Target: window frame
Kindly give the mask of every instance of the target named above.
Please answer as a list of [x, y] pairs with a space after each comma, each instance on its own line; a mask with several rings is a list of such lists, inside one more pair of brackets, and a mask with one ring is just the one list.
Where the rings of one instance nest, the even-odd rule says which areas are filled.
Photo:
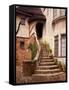
[[23, 49], [24, 49], [25, 43], [24, 41], [20, 41], [20, 48]]
[[[57, 35], [55, 36], [54, 37], [54, 56], [57, 57], [58, 57], [59, 53], [59, 36]], [[57, 55], [56, 55], [55, 51], [56, 53], [55, 49], [55, 45], [56, 47], [55, 42], [56, 40], [58, 45], [57, 46]]]
[[[66, 53], [64, 56], [62, 54], [62, 37], [65, 37], [66, 40], [66, 34], [61, 34], [61, 41], [60, 39], [61, 43], [61, 56], [64, 57], [66, 57]], [[65, 48], [65, 54], [66, 52], [66, 46]], [[65, 42], [65, 44], [66, 44], [66, 43]]]

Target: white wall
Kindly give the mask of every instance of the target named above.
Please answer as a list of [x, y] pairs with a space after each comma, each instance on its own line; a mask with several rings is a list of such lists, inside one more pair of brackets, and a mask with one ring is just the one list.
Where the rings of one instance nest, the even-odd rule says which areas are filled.
[[53, 34], [54, 36], [52, 24], [53, 18], [53, 9], [52, 8], [48, 8], [49, 12], [48, 13], [50, 14], [47, 14], [47, 9], [45, 9], [44, 14], [46, 18], [46, 21], [44, 29], [45, 29], [44, 34], [44, 40], [47, 41], [47, 44], [48, 42], [52, 50], [52, 51], [54, 55], [54, 41]]
[[58, 35], [59, 44], [58, 47], [59, 51], [58, 49], [59, 53], [58, 51], [58, 56], [61, 56], [61, 34], [66, 34], [66, 20], [64, 19], [62, 20], [61, 20], [57, 23], [55, 25], [54, 32], [54, 36]]
[[[19, 32], [18, 30], [17, 36], [22, 37], [29, 37], [29, 29], [28, 18], [26, 18], [25, 21], [25, 25], [20, 25]], [[16, 18], [16, 30], [17, 32], [19, 22], [20, 22], [21, 19], [18, 15]]]
[[[53, 56], [54, 54], [54, 36], [59, 35], [59, 44], [61, 44], [60, 39], [61, 34], [65, 34], [66, 32], [66, 23], [65, 19], [60, 20], [57, 22], [56, 23], [55, 25], [54, 23], [54, 29], [53, 27], [53, 23], [52, 25], [53, 21], [53, 9], [52, 8], [49, 8], [45, 9], [46, 10], [42, 13], [45, 15], [46, 19], [46, 23], [43, 30], [43, 38], [45, 42], [46, 40], [48, 44], [49, 42], [50, 47], [52, 50]], [[59, 52], [58, 53], [60, 57], [61, 52], [60, 54], [61, 49], [60, 46], [62, 45], [59, 45]], [[57, 12], [58, 15], [56, 16], [60, 16], [59, 12], [60, 10], [61, 9], [57, 9], [58, 14]], [[48, 9], [48, 13], [47, 11]]]

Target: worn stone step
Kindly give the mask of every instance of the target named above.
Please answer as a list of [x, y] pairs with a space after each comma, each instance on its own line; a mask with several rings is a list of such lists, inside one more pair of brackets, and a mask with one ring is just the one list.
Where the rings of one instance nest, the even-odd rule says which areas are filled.
[[48, 50], [44, 47], [42, 47], [41, 50]]
[[44, 55], [44, 53], [42, 56], [42, 54], [38, 57], [42, 58], [43, 57], [48, 57], [48, 55]]
[[48, 57], [48, 54], [42, 54], [44, 53], [40, 54], [40, 56], [44, 57], [44, 56]]
[[60, 73], [47, 74], [38, 74], [40, 75], [36, 74], [32, 76], [32, 81], [35, 82], [39, 83], [40, 82], [55, 82], [60, 81], [58, 82], [63, 81], [67, 80], [66, 79], [66, 77], [65, 73], [62, 72]]
[[46, 66], [37, 66], [37, 69], [53, 69], [58, 68], [58, 65], [50, 65]]
[[52, 73], [61, 72], [61, 69], [50, 69], [46, 70], [35, 70], [35, 73], [39, 74], [43, 74]]
[[44, 65], [42, 66], [47, 65], [56, 65], [56, 63], [54, 62], [40, 62], [39, 66], [40, 65]]
[[54, 62], [54, 60], [52, 59], [46, 59], [48, 60], [43, 59], [45, 60], [40, 60], [40, 62]]
[[38, 74], [40, 73], [36, 74], [31, 75], [33, 76], [49, 76], [47, 77], [52, 76], [56, 76], [64, 74], [65, 73], [61, 71], [61, 72], [52, 73], [44, 74]]
[[49, 54], [47, 53], [42, 53], [44, 52], [41, 53], [39, 54], [44, 56]]
[[48, 53], [48, 51], [44, 49], [41, 51], [44, 52]]
[[53, 61], [42, 61], [41, 59], [40, 64], [57, 64]]
[[49, 53], [45, 51], [41, 51], [40, 54], [49, 54]]
[[40, 59], [52, 59], [52, 58], [44, 56], [40, 57]]

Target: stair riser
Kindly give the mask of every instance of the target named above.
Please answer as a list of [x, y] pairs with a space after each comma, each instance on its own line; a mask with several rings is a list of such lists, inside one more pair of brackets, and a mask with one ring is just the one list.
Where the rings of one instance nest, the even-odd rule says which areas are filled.
[[57, 69], [58, 67], [59, 66], [55, 67], [39, 67], [36, 69], [41, 70], [53, 69]]
[[51, 73], [55, 73], [59, 72], [57, 73], [62, 72], [60, 70], [58, 71], [48, 71], [42, 72], [36, 71], [35, 74], [45, 74]]
[[41, 51], [40, 55], [48, 55], [48, 53], [42, 52]]
[[56, 64], [39, 64], [39, 66], [47, 66], [54, 65]]
[[47, 62], [41, 63], [41, 61], [39, 65], [55, 65], [55, 62]]
[[[34, 75], [34, 82], [38, 81], [38, 82], [56, 82], [56, 81], [65, 81], [66, 80], [66, 77], [64, 73], [61, 74], [56, 74], [56, 75], [54, 75], [53, 74], [50, 77], [49, 74], [48, 75], [47, 74], [46, 75], [44, 74], [41, 76], [37, 74], [36, 75]], [[46, 76], [47, 75], [47, 76]]]
[[43, 60], [53, 60], [53, 59], [48, 57], [44, 57], [40, 56], [40, 59]]
[[[34, 73], [35, 75], [36, 73], [36, 78], [39, 74], [39, 76], [44, 75], [43, 78], [45, 75], [45, 78], [47, 78], [46, 75], [51, 75], [51, 76], [56, 74], [57, 72], [57, 75], [62, 72], [62, 71], [55, 62], [53, 58], [48, 57], [49, 54], [46, 49], [47, 48], [41, 47], [42, 49], [39, 57], [40, 63], [37, 67]], [[48, 78], [50, 78], [49, 76]], [[53, 78], [53, 77], [52, 76], [52, 78]], [[37, 79], [38, 79], [38, 78], [37, 77]], [[43, 79], [42, 78], [42, 80], [43, 80]], [[45, 79], [44, 78], [44, 80], [45, 80]]]
[[55, 62], [52, 60], [43, 60], [39, 61], [42, 63], [46, 63], [49, 62], [47, 63], [51, 62]]
[[48, 55], [46, 54], [40, 54], [40, 57], [48, 57]]

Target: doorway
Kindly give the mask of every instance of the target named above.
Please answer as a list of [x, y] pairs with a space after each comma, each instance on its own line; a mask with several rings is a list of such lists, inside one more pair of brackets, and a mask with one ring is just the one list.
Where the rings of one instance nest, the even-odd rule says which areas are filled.
[[42, 22], [38, 22], [36, 25], [36, 31], [38, 40], [42, 38], [43, 28], [43, 23]]

